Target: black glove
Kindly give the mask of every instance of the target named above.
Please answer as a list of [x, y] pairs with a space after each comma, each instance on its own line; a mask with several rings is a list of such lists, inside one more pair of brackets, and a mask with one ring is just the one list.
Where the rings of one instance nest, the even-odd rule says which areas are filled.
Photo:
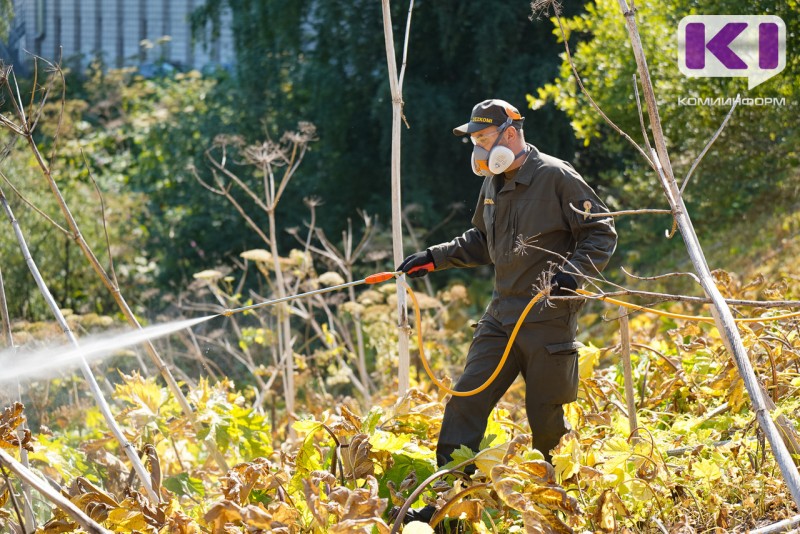
[[409, 271], [415, 267], [419, 267], [429, 263], [434, 264], [433, 257], [430, 251], [426, 250], [424, 251], [415, 253], [406, 257], [400, 265], [396, 269], [396, 271], [401, 271], [407, 274], [409, 278], [413, 278], [422, 277], [428, 274], [429, 270], [427, 269], [419, 269], [410, 274]]
[[572, 292], [578, 288], [577, 280], [570, 275], [563, 272], [556, 272], [552, 279], [553, 287], [551, 291], [551, 295], [556, 296], [570, 296], [575, 294]]

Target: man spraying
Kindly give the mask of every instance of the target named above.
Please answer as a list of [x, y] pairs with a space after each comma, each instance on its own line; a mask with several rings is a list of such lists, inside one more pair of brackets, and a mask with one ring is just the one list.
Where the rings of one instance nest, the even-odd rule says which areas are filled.
[[[474, 174], [485, 176], [470, 229], [454, 239], [408, 256], [397, 269], [413, 277], [426, 276], [428, 269], [411, 269], [432, 263], [435, 271], [494, 264], [495, 282], [492, 300], [477, 325], [462, 374], [455, 386], [455, 391], [469, 391], [483, 384], [497, 368], [515, 323], [537, 289], [550, 287], [552, 295], [566, 295], [577, 289], [582, 276], [596, 277], [607, 264], [618, 242], [612, 218], [589, 215], [609, 212], [593, 190], [569, 163], [540, 152], [535, 146], [525, 143], [522, 127], [524, 119], [516, 108], [503, 100], [489, 99], [474, 106], [469, 122], [452, 130], [456, 136], [469, 135], [473, 145], [471, 166]], [[551, 450], [570, 429], [562, 405], [576, 400], [578, 386], [577, 315], [580, 300], [543, 301], [534, 306], [519, 331], [511, 353], [497, 378], [488, 388], [473, 396], [453, 396], [446, 405], [436, 452], [439, 467], [451, 461], [451, 453], [462, 445], [478, 451], [491, 411], [520, 373], [526, 381], [526, 410], [535, 446], [550, 462]], [[429, 521], [436, 509], [430, 506], [408, 512], [405, 520]]]

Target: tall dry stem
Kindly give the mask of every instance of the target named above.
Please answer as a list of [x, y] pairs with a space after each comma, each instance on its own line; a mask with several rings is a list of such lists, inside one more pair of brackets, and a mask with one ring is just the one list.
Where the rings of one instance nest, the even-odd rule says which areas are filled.
[[[368, 243], [373, 231], [372, 219], [366, 214], [360, 213], [364, 224], [364, 231], [358, 243], [353, 247], [354, 239], [353, 234], [352, 221], [348, 218], [348, 229], [342, 233], [342, 251], [338, 250], [321, 229], [317, 229], [316, 235], [323, 249], [311, 246], [308, 248], [335, 265], [345, 277], [346, 283], [354, 282], [353, 268]], [[365, 401], [369, 406], [371, 392], [374, 388], [367, 371], [361, 313], [356, 306], [353, 316], [354, 328], [356, 336], [357, 363], [359, 374], [360, 382], [364, 387]], [[355, 289], [351, 285], [348, 289], [348, 297], [351, 303], [356, 303]]]
[[[391, 189], [393, 259], [396, 266], [401, 263], [404, 256], [402, 236], [401, 165], [401, 122], [404, 118], [403, 114], [402, 83], [404, 79], [413, 1], [411, 0], [409, 6], [401, 68], [398, 74], [391, 15], [390, 0], [382, 0], [383, 25], [392, 105]], [[408, 391], [410, 367], [409, 350], [409, 327], [405, 290], [402, 284], [404, 280], [404, 275], [398, 278], [396, 285], [398, 316], [398, 350], [399, 354], [398, 377], [398, 396], [402, 397]]]
[[[226, 198], [269, 247], [274, 275], [273, 287], [278, 299], [285, 298], [293, 291], [283, 271], [277, 237], [276, 209], [285, 190], [301, 163], [310, 143], [316, 139], [316, 128], [308, 122], [299, 122], [297, 131], [285, 132], [278, 143], [269, 139], [261, 143], [246, 145], [243, 139], [237, 136], [218, 136], [206, 153], [216, 184], [216, 188], [204, 183], [195, 172], [196, 177], [208, 190]], [[276, 362], [282, 370], [284, 394], [289, 435], [293, 435], [292, 422], [295, 416], [294, 353], [289, 307], [283, 303], [277, 305], [277, 355]], [[230, 151], [238, 151], [242, 158], [239, 163], [253, 168], [262, 179], [263, 197], [235, 172], [228, 167]], [[263, 232], [235, 198], [231, 191], [233, 186], [237, 187], [267, 215], [268, 231]], [[270, 282], [268, 271], [264, 269], [265, 278]]]

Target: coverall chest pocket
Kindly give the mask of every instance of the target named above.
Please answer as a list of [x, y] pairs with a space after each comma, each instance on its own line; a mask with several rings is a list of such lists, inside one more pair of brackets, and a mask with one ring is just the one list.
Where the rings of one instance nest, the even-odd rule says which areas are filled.
[[544, 200], [535, 198], [520, 198], [514, 200], [512, 206], [512, 242], [519, 240], [525, 241], [535, 236], [562, 229], [564, 225], [562, 219], [561, 208], [557, 199]]

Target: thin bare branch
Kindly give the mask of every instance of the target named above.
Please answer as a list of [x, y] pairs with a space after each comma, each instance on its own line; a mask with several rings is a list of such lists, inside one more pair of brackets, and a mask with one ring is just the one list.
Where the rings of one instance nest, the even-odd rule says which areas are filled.
[[21, 200], [21, 201], [32, 209], [65, 235], [72, 238], [72, 233], [60, 225], [30, 201], [21, 193], [0, 169], [0, 177], [2, 177], [5, 182]]
[[[565, 256], [559, 253], [535, 245], [535, 236], [526, 240], [522, 240], [518, 238], [518, 245], [521, 247], [530, 248], [553, 255], [562, 260], [560, 267], [563, 272], [587, 281], [591, 285], [599, 291], [602, 291], [597, 284], [604, 283], [623, 289], [622, 287], [607, 280], [597, 268], [594, 264], [590, 262], [596, 273], [597, 277], [583, 273]], [[564, 267], [569, 265], [570, 269]], [[523, 249], [520, 248], [520, 254]], [[548, 296], [548, 298], [558, 298], [552, 297]]]
[[224, 187], [216, 172], [212, 170], [212, 172], [219, 187], [219, 189], [215, 189], [200, 178], [194, 167], [190, 167], [190, 170], [194, 175], [196, 179], [202, 186], [216, 194], [223, 196], [229, 201], [245, 220], [250, 227], [257, 233], [268, 246], [270, 245], [271, 241], [261, 229], [259, 225], [255, 223], [242, 206], [236, 200], [230, 192], [229, 188]]
[[25, 132], [16, 125], [13, 121], [2, 114], [0, 114], [0, 124], [4, 125], [15, 134], [20, 136], [24, 136]]
[[[408, 217], [409, 210], [408, 208], [403, 210], [401, 215], [409, 236], [411, 243], [415, 250], [420, 250], [421, 248], [412, 225]], [[433, 286], [428, 276], [423, 277], [423, 282], [429, 295], [433, 295], [434, 293]]]
[[35, 55], [33, 56], [34, 62], [34, 67], [33, 71], [34, 75], [33, 83], [31, 87], [31, 96], [29, 106], [29, 115], [31, 120], [30, 124], [26, 124], [27, 131], [33, 131], [34, 125], [33, 116], [35, 112], [35, 98], [36, 90], [38, 83], [38, 59]]
[[[666, 302], [683, 302], [695, 304], [707, 304], [712, 303], [711, 298], [671, 294], [655, 292], [625, 289], [615, 291], [611, 291], [599, 293], [595, 296], [585, 296], [581, 295], [573, 296], [551, 296], [550, 298], [556, 300], [575, 300], [584, 299], [599, 300], [603, 297], [635, 296], [644, 297], [655, 299], [650, 305]], [[800, 307], [800, 300], [761, 301], [757, 300], [737, 299], [723, 299], [726, 303], [732, 306], [737, 306], [767, 308], [787, 308]]]
[[0, 447], [0, 462], [6, 466], [22, 480], [33, 487], [47, 499], [54, 503], [60, 509], [73, 518], [81, 527], [91, 534], [112, 534], [110, 531], [104, 528], [89, 517], [79, 508], [69, 500], [56, 491], [45, 481], [18, 462]]
[[[309, 209], [311, 214], [311, 219], [308, 225], [308, 230], [305, 242], [303, 244], [303, 257], [304, 267], [311, 246], [311, 242], [316, 224], [316, 207], [318, 203], [314, 198], [307, 198], [303, 201]], [[301, 282], [301, 277], [298, 277], [294, 286], [293, 293], [298, 293]]]
[[321, 228], [317, 228], [315, 234], [325, 250], [312, 246], [311, 245], [310, 249], [329, 259], [340, 268], [343, 272], [347, 272], [347, 266], [345, 260], [334, 245], [327, 237]]
[[114, 265], [114, 261], [107, 224], [104, 199], [98, 184], [94, 177], [85, 154], [81, 148], [81, 153], [88, 172], [89, 177], [94, 186], [99, 198], [101, 210], [101, 215], [109, 260], [109, 267], [112, 279], [115, 285], [118, 286], [119, 284]]
[[[31, 111], [29, 111], [29, 116], [30, 126], [26, 125], [25, 135], [32, 135], [35, 130], [42, 115], [43, 111], [55, 82], [56, 78], [54, 75], [47, 78], [47, 83], [43, 86], [44, 90], [38, 107], [33, 107], [35, 103], [36, 84], [32, 87], [31, 102]], [[52, 64], [45, 59], [35, 55], [35, 70], [38, 77], [38, 61], [39, 59], [52, 66]]]
[[[178, 355], [197, 361], [212, 380], [219, 380], [219, 376], [224, 374], [216, 363], [205, 357], [194, 333], [190, 328], [177, 333], [178, 338], [188, 351], [185, 355]], [[216, 370], [212, 369], [212, 365]]]
[[[298, 165], [301, 158], [297, 158], [298, 144], [299, 143], [295, 142], [292, 145], [291, 155], [286, 160], [287, 167], [286, 168], [279, 184], [278, 190], [274, 197], [273, 206], [277, 204], [279, 199], [281, 196]], [[280, 154], [284, 154], [282, 150]]]
[[626, 403], [628, 415], [630, 434], [635, 437], [638, 437], [637, 427], [638, 428], [636, 408], [636, 403], [633, 388], [632, 366], [631, 359], [631, 345], [629, 321], [627, 315], [623, 314], [624, 310], [620, 306], [620, 316], [619, 320], [620, 326], [620, 351], [622, 362]]
[[658, 280], [671, 277], [688, 276], [692, 278], [699, 286], [700, 281], [696, 274], [689, 272], [683, 272], [667, 273], [648, 277], [644, 276], [636, 275], [626, 270], [624, 266], [620, 268], [624, 274], [632, 278], [640, 280]]
[[[294, 174], [301, 163], [308, 148], [308, 143], [316, 140], [315, 131], [314, 127], [309, 123], [301, 122], [299, 126], [300, 133], [295, 135], [293, 139], [293, 149], [291, 158], [283, 179], [280, 185], [273, 204], [277, 204], [281, 197], [289, 181]], [[300, 154], [298, 155], [295, 153], [299, 145], [300, 149]]]
[[740, 101], [740, 96], [738, 93], [734, 100], [731, 108], [720, 126], [693, 163], [680, 189], [681, 194], [682, 194], [695, 170], [705, 155], [716, 140], [720, 135], [732, 116], [735, 109]]
[[641, 129], [644, 141], [646, 145], [648, 153], [652, 153], [652, 147], [650, 143], [648, 134], [647, 133], [643, 115], [640, 96], [639, 97], [637, 78], [636, 74], [634, 72], [633, 77], [633, 85], [638, 114], [640, 122]]
[[363, 250], [367, 245], [372, 235], [373, 231], [372, 219], [365, 211], [358, 210], [358, 213], [364, 223], [364, 230], [361, 237], [352, 254], [351, 259], [354, 260], [359, 257]]
[[409, 5], [406, 28], [404, 40], [402, 63], [398, 79], [398, 87], [401, 92], [402, 90], [404, 77], [407, 64], [407, 59], [408, 47], [410, 32], [410, 28], [414, 4], [414, 0], [410, 0]]
[[214, 171], [212, 169], [212, 174], [213, 174], [217, 183], [220, 184], [220, 188], [218, 189], [212, 186], [203, 180], [196, 171], [196, 168], [191, 164], [188, 168], [193, 174], [200, 185], [214, 194], [221, 196], [226, 196], [227, 192], [229, 191], [232, 184], [228, 184], [228, 187], [223, 187], [220, 180], [217, 177]]
[[[58, 119], [52, 142], [51, 153], [48, 163], [51, 172], [53, 172], [58, 148], [58, 142], [63, 124], [63, 120], [66, 106], [66, 82], [61, 65], [61, 59], [62, 49], [59, 45], [59, 56], [57, 64], [49, 63], [55, 71], [55, 73], [61, 81], [61, 91], [60, 106], [58, 114]], [[23, 110], [19, 111], [24, 114]]]
[[[24, 112], [20, 110], [20, 105], [18, 99], [18, 95], [11, 86], [9, 79], [10, 67], [4, 74], [2, 80], [2, 84], [6, 86], [10, 95], [16, 117], [20, 119], [24, 116]], [[0, 115], [3, 119], [4, 122], [16, 132], [21, 130], [21, 135], [25, 136], [25, 131], [24, 127], [25, 123], [24, 120], [20, 123], [24, 126], [17, 127], [13, 120], [9, 119], [2, 115]]]
[[642, 147], [637, 143], [625, 132], [614, 123], [603, 111], [593, 98], [585, 87], [575, 65], [571, 55], [568, 42], [561, 18], [561, 11], [554, 3], [555, 15], [565, 46], [566, 56], [576, 80], [580, 87], [582, 92], [585, 94], [591, 105], [601, 116], [615, 131], [629, 142], [645, 159], [650, 166], [655, 170], [654, 163]]
[[16, 494], [13, 486], [10, 481], [4, 464], [0, 461], [0, 470], [5, 482], [5, 486], [4, 491], [0, 491], [0, 494], [5, 493], [6, 490], [10, 495], [13, 508], [17, 517], [18, 523], [23, 532], [26, 530], [25, 525], [18, 503]]
[[670, 366], [676, 373], [683, 374], [683, 369], [674, 362], [664, 354], [658, 350], [648, 345], [637, 343], [631, 343], [632, 347], [648, 350], [654, 353], [658, 356]]
[[27, 118], [25, 112], [24, 105], [22, 102], [21, 93], [18, 85], [16, 76], [12, 68], [10, 68], [9, 73], [14, 82], [14, 87], [15, 89], [13, 97], [19, 99], [19, 108], [23, 124], [27, 124]]
[[216, 169], [232, 180], [246, 192], [262, 210], [269, 211], [270, 209], [261, 199], [258, 195], [249, 188], [238, 176], [227, 169], [224, 165], [224, 163], [220, 163], [211, 156], [211, 149], [205, 150], [205, 153], [207, 158]]
[[10, 318], [8, 310], [4, 284], [2, 275], [2, 271], [0, 268], [0, 331], [2, 334], [2, 338], [6, 347], [14, 347]]
[[652, 214], [671, 214], [673, 211], [666, 209], [643, 209], [627, 210], [612, 212], [605, 212], [593, 213], [586, 211], [582, 211], [574, 206], [570, 203], [570, 208], [577, 213], [587, 218], [598, 218], [612, 216], [610, 217], [629, 215]]

